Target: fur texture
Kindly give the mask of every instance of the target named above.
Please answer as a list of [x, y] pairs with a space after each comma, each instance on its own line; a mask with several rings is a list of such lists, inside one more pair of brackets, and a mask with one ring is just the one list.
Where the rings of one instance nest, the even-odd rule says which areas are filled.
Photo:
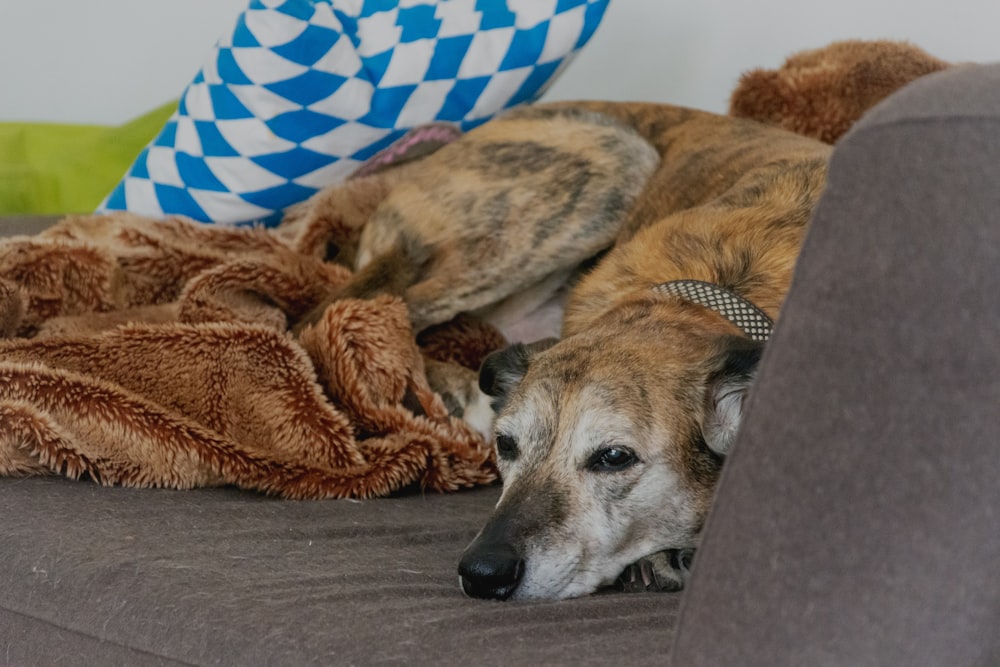
[[779, 69], [754, 69], [744, 74], [731, 96], [729, 112], [731, 116], [751, 119], [777, 126], [830, 143], [836, 142], [865, 112], [887, 96], [915, 79], [946, 68], [949, 64], [906, 42], [849, 40], [836, 42], [822, 48], [800, 52], [790, 56]]
[[[465, 311], [514, 322], [546, 301], [561, 288], [577, 266], [614, 243], [624, 215], [659, 162], [656, 152], [630, 127], [607, 115], [567, 106], [518, 108], [472, 131], [418, 163], [387, 173], [383, 181], [386, 193], [357, 234], [358, 225], [341, 223], [343, 242], [337, 246], [335, 258], [355, 268], [356, 275], [348, 285], [334, 290], [298, 324], [300, 329], [318, 320], [329, 304], [343, 297], [365, 297], [379, 293], [398, 294], [406, 302], [415, 331], [444, 322]], [[301, 215], [306, 220], [339, 220], [343, 211], [356, 209], [352, 187], [333, 187], [308, 201]]]
[[[180, 488], [227, 484], [289, 498], [363, 497], [382, 495], [413, 485], [444, 492], [495, 480], [491, 453], [481, 435], [452, 414], [427, 383], [424, 358], [410, 328], [405, 305], [396, 297], [341, 301], [297, 341], [287, 334], [287, 321], [308, 310], [324, 292], [350, 279], [347, 268], [322, 262], [302, 247], [325, 244], [323, 231], [293, 224], [277, 233], [204, 226], [177, 219], [154, 221], [126, 214], [68, 218], [39, 236], [8, 239], [0, 244], [0, 313], [5, 340], [0, 340], [0, 475], [58, 474], [110, 484]], [[457, 359], [475, 367], [484, 354], [504, 343], [496, 332], [470, 319], [451, 329], [445, 324], [423, 338], [440, 374], [475, 374], [453, 363]]]
[[[494, 397], [499, 411], [495, 425], [497, 456], [505, 488], [495, 512], [463, 555], [459, 568], [465, 592], [495, 598], [562, 598], [588, 594], [626, 573], [628, 590], [647, 580], [663, 590], [676, 590], [683, 581], [740, 417], [761, 350], [720, 314], [652, 289], [669, 280], [692, 279], [714, 283], [738, 293], [777, 320], [807, 223], [824, 184], [830, 147], [815, 140], [750, 121], [663, 105], [580, 102], [565, 104], [609, 115], [634, 128], [660, 152], [660, 165], [629, 212], [615, 246], [574, 287], [567, 303], [561, 339], [553, 343], [515, 346], [489, 356], [480, 374], [481, 389]], [[548, 108], [555, 117], [562, 105]]]

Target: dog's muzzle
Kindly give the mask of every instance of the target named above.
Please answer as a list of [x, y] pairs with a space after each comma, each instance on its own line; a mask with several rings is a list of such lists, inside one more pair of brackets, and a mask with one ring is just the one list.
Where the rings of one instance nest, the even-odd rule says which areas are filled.
[[477, 539], [466, 550], [461, 559], [458, 567], [463, 591], [469, 596], [488, 599], [506, 600], [515, 592], [524, 574], [525, 562], [511, 545], [499, 543], [482, 543]]

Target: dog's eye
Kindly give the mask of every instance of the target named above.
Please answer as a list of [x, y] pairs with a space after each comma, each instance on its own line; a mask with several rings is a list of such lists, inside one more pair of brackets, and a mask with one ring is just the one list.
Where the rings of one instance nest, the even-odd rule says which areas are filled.
[[513, 437], [506, 434], [498, 434], [496, 437], [496, 447], [498, 456], [503, 459], [508, 460], [513, 460], [517, 458], [518, 454], [518, 446], [516, 441]]
[[631, 466], [638, 462], [638, 458], [633, 451], [626, 447], [620, 446], [610, 446], [597, 451], [591, 458], [588, 464], [589, 469], [596, 472], [616, 472], [622, 470]]

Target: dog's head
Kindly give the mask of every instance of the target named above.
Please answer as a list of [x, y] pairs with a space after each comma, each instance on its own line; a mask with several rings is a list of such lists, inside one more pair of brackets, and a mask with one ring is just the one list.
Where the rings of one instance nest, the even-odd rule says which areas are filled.
[[761, 347], [742, 338], [708, 331], [689, 323], [665, 324], [655, 318], [625, 318], [555, 342], [513, 346], [486, 359], [480, 374], [481, 389], [494, 398], [498, 414], [495, 424], [497, 458], [504, 482], [503, 494], [490, 520], [464, 553], [459, 568], [465, 593], [485, 598], [565, 598], [588, 594], [613, 581], [629, 565], [660, 550], [693, 548], [705, 518], [724, 457], [732, 443]]

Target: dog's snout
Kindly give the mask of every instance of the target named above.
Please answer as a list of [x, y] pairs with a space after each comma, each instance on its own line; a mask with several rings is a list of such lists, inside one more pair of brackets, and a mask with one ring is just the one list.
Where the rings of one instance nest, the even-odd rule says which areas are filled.
[[473, 597], [505, 600], [513, 594], [523, 577], [525, 564], [523, 560], [512, 546], [505, 544], [495, 544], [477, 545], [473, 544], [464, 554], [459, 564], [459, 572], [463, 589], [466, 594]]

